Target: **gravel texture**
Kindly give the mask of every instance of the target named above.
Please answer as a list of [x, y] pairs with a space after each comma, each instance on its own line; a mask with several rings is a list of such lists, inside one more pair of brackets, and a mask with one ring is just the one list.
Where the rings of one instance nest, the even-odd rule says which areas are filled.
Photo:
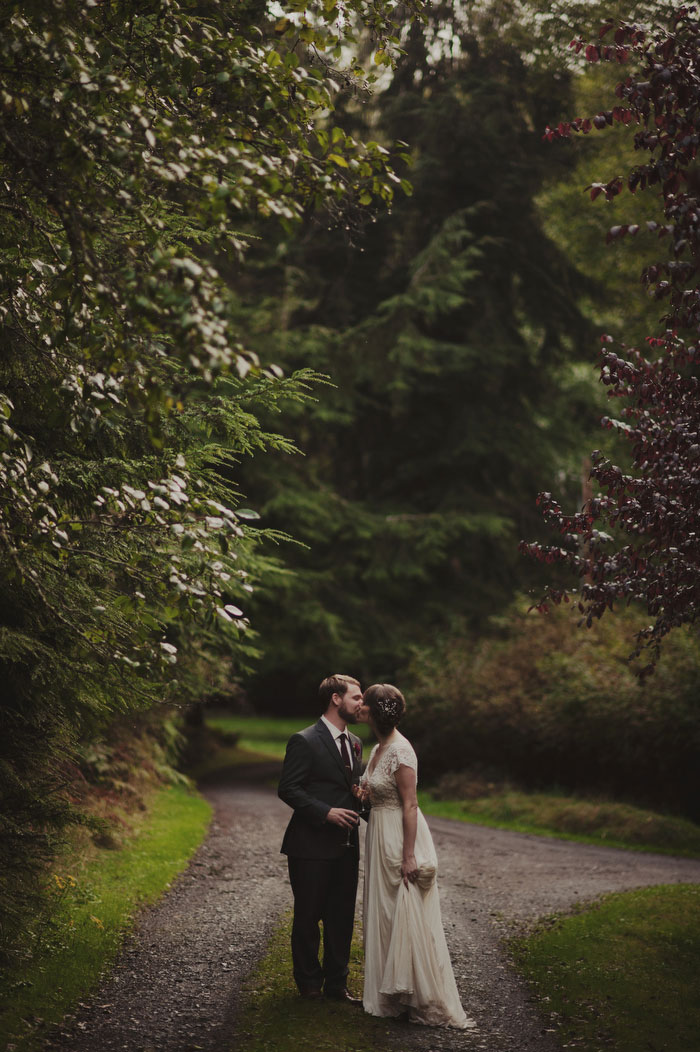
[[[267, 784], [276, 768], [268, 767], [233, 771], [202, 788], [216, 810], [209, 835], [186, 870], [157, 905], [144, 911], [114, 970], [95, 994], [57, 1029], [45, 1047], [48, 1052], [229, 1052], [237, 1048], [235, 1025], [241, 981], [265, 952], [267, 940], [280, 915], [291, 905], [285, 859], [278, 852], [289, 811]], [[560, 1047], [554, 1034], [529, 1001], [527, 991], [500, 949], [503, 937], [541, 917], [608, 892], [661, 883], [700, 882], [700, 861], [628, 852], [490, 829], [441, 819], [429, 819], [439, 858], [443, 919], [463, 1004], [478, 1028], [462, 1032], [394, 1023], [391, 1027], [398, 1052], [485, 1050], [489, 1052], [556, 1052]]]

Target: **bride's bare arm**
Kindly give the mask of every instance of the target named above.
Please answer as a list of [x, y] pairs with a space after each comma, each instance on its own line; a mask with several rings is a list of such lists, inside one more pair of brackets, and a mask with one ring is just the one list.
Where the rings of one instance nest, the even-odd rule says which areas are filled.
[[395, 777], [402, 806], [403, 830], [403, 847], [401, 871], [403, 880], [406, 886], [417, 878], [418, 872], [414, 851], [417, 827], [417, 819], [418, 805], [416, 791], [416, 773], [414, 769], [405, 765], [401, 764], [395, 772]]

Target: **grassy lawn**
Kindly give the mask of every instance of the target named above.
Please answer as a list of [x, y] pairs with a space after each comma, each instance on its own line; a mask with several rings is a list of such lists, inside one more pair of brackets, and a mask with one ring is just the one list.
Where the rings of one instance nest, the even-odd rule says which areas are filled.
[[95, 985], [103, 969], [114, 959], [137, 908], [158, 898], [187, 862], [206, 834], [211, 812], [208, 802], [181, 786], [168, 786], [153, 793], [146, 813], [130, 817], [131, 834], [120, 849], [98, 849], [91, 843], [65, 855], [48, 877], [47, 911], [27, 934], [25, 957], [0, 982], [0, 1047], [11, 1044], [20, 1052], [26, 1052], [40, 1044], [49, 1024], [60, 1021], [64, 1014]]
[[[244, 989], [244, 1006], [238, 1022], [235, 1043], [231, 1045], [231, 1052], [266, 1052], [296, 1049], [300, 1052], [382, 1052], [395, 1047], [396, 1034], [401, 1024], [372, 1017], [355, 1007], [331, 1001], [313, 1002], [304, 1001], [298, 995], [292, 975], [290, 944], [291, 916], [287, 916], [274, 935], [265, 958], [247, 980]], [[350, 965], [349, 988], [358, 997], [362, 989], [361, 935], [356, 933]], [[390, 1034], [394, 1034], [394, 1044], [390, 1043]]]
[[562, 1040], [582, 1052], [599, 1052], [603, 1048], [621, 1052], [697, 1052], [700, 1047], [700, 999], [697, 980], [700, 961], [700, 885], [677, 885], [657, 887], [608, 896], [579, 914], [551, 921], [530, 937], [516, 940], [511, 948], [519, 968], [532, 985], [544, 1016], [549, 1015]]

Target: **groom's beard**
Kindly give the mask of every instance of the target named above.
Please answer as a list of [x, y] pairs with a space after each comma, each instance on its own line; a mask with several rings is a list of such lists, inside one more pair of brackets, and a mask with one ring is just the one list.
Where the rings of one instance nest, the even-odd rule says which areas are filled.
[[358, 722], [357, 719], [357, 712], [351, 712], [346, 708], [344, 703], [341, 703], [338, 709], [338, 713], [342, 719], [344, 719], [346, 723], [354, 724]]

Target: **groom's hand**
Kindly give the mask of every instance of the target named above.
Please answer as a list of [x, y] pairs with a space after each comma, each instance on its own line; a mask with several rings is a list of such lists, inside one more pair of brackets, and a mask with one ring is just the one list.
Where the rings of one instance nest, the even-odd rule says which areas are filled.
[[343, 808], [332, 807], [329, 811], [326, 817], [326, 821], [333, 823], [344, 828], [354, 828], [359, 822], [359, 816], [354, 810]]

